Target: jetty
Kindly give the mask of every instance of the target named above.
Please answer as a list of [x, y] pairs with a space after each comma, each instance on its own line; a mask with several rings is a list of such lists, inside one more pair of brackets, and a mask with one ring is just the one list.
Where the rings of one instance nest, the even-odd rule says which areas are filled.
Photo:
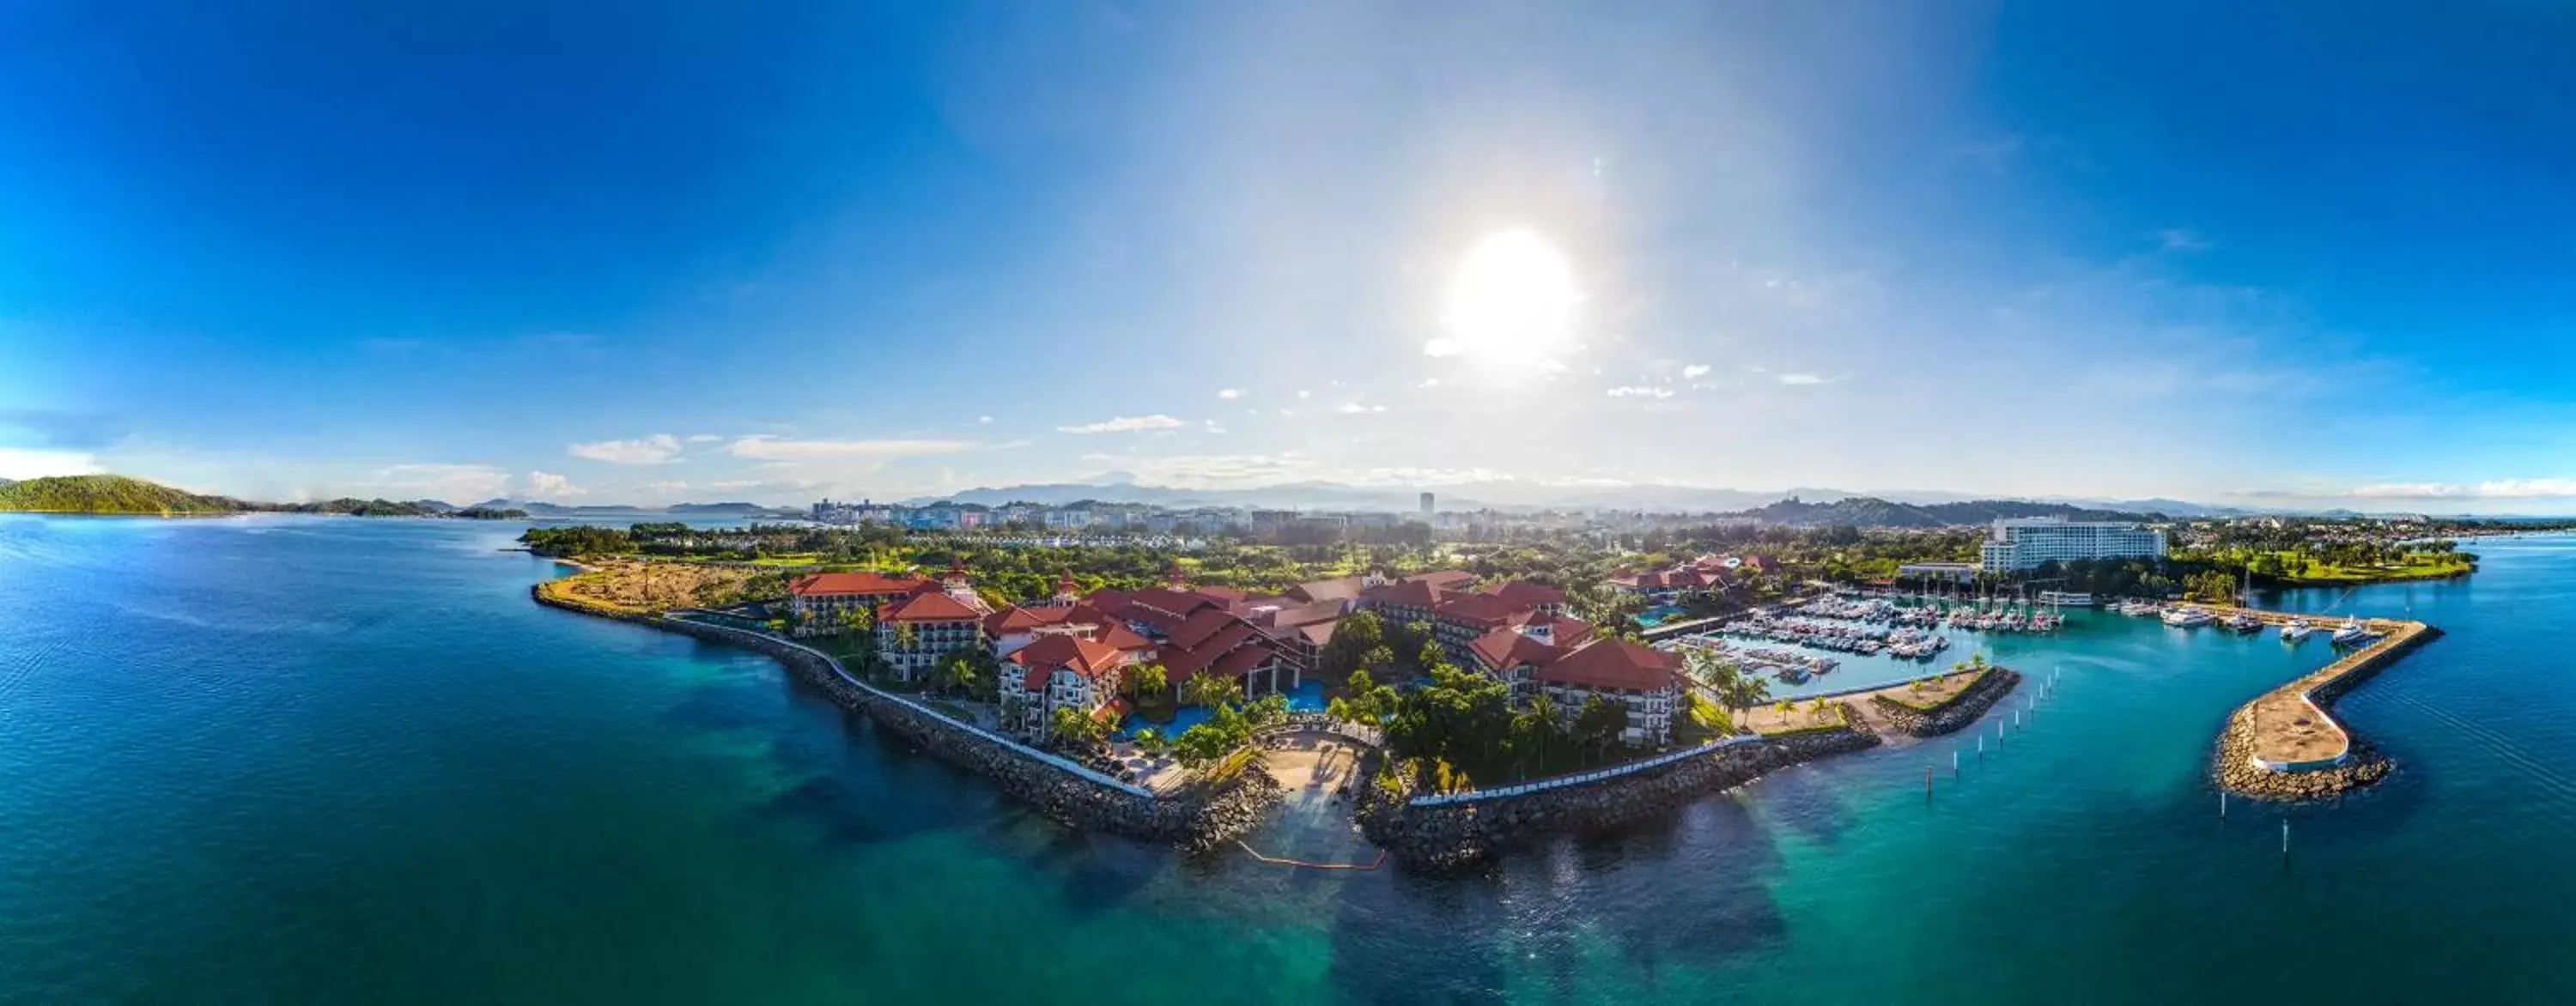
[[[2327, 665], [2266, 692], [2234, 710], [2219, 738], [2213, 771], [2219, 784], [2230, 791], [2258, 798], [2296, 800], [2325, 798], [2378, 781], [2391, 769], [2390, 761], [2353, 736], [2330, 712], [2336, 698], [2380, 672], [2412, 648], [2440, 634], [2438, 629], [2424, 622], [2400, 619], [2354, 619], [2377, 637], [2367, 645], [2343, 654]], [[2343, 619], [2215, 605], [2199, 605], [2221, 617], [2243, 613], [2274, 627], [2298, 618], [2320, 626], [2339, 624]]]

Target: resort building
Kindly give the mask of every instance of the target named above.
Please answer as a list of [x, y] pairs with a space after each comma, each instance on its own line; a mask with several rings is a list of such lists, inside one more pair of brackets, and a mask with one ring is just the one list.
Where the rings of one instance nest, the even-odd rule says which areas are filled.
[[891, 575], [873, 572], [815, 573], [794, 579], [788, 588], [793, 630], [798, 636], [841, 632], [848, 611], [872, 611], [881, 606], [938, 588], [936, 581], [917, 575]]
[[[1619, 739], [1633, 745], [1660, 745], [1670, 742], [1674, 715], [1681, 709], [1683, 686], [1680, 656], [1614, 637], [1589, 638], [1590, 626], [1565, 619], [1554, 623], [1535, 622], [1486, 634], [1471, 645], [1476, 668], [1510, 684], [1515, 705], [1524, 708], [1543, 694], [1556, 709], [1560, 729], [1572, 730], [1585, 705], [1594, 698], [1625, 706], [1629, 720]], [[1578, 626], [1580, 635], [1568, 635]]]
[[1117, 698], [1126, 671], [1147, 661], [1137, 650], [1123, 649], [1109, 642], [1052, 633], [1012, 652], [1002, 663], [999, 687], [1001, 709], [1006, 710], [1003, 729], [1033, 740], [1044, 740], [1052, 730], [1054, 711], [1063, 707], [1091, 717], [1118, 717], [1125, 713], [1125, 704]]
[[954, 651], [985, 646], [984, 619], [993, 612], [976, 592], [963, 566], [954, 566], [941, 578], [939, 589], [923, 591], [901, 600], [879, 605], [876, 616], [877, 647], [883, 660], [899, 679], [910, 680]]
[[2052, 517], [1996, 519], [1981, 549], [1981, 567], [1988, 572], [2018, 572], [2035, 568], [2045, 563], [2092, 559], [2163, 558], [2168, 550], [2164, 532], [2123, 522], [2074, 522]]
[[1719, 592], [1735, 586], [1735, 570], [1754, 566], [1753, 560], [1704, 555], [1667, 569], [1641, 572], [1624, 571], [1611, 575], [1602, 585], [1611, 592], [1639, 598], [1655, 604], [1670, 604]]
[[1525, 582], [1508, 582], [1485, 591], [1473, 591], [1474, 575], [1461, 571], [1442, 571], [1370, 587], [1360, 594], [1358, 608], [1375, 611], [1390, 628], [1420, 622], [1429, 624], [1433, 638], [1458, 666], [1473, 666], [1472, 642], [1496, 630], [1519, 625], [1534, 619], [1560, 619], [1567, 603], [1564, 594], [1555, 588]]
[[1979, 572], [1978, 565], [1962, 562], [1917, 562], [1901, 564], [1896, 573], [1896, 579], [1901, 580], [1941, 581], [1964, 584], [1974, 582]]

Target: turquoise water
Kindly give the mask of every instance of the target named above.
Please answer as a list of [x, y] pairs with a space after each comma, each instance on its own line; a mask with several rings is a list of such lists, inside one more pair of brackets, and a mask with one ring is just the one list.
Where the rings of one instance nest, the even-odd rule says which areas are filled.
[[1643, 628], [1652, 628], [1686, 612], [1682, 607], [1668, 605], [1651, 608], [1633, 615], [1631, 619]]
[[[2422, 616], [2451, 631], [2345, 701], [2346, 715], [2403, 765], [2383, 787], [2336, 805], [2283, 810], [2243, 804], [2222, 824], [2203, 772], [2211, 733], [2240, 699], [2326, 658], [2326, 650], [2103, 616], [2055, 638], [2001, 637], [1991, 655], [2025, 669], [2063, 666], [2065, 685], [2028, 727], [1951, 780], [1946, 740], [1801, 766], [1617, 837], [1559, 841], [1472, 877], [1284, 872], [1232, 854], [1201, 861], [1058, 829], [784, 681], [769, 661], [719, 646], [533, 607], [524, 590], [551, 567], [504, 547], [516, 525], [278, 517], [195, 522], [0, 517], [0, 1002], [591, 1003], [1406, 1002], [2174, 1003], [2568, 1001], [2576, 980], [2554, 937], [2576, 919], [2576, 874], [2555, 846], [2576, 824], [2576, 677], [2564, 673], [2563, 613], [2576, 597], [2576, 539], [2482, 543], [2488, 569], [2471, 582], [2362, 590], [2335, 609]], [[2283, 815], [2294, 819], [2294, 855], [2278, 853]], [[2322, 609], [2338, 594], [2282, 602]]]

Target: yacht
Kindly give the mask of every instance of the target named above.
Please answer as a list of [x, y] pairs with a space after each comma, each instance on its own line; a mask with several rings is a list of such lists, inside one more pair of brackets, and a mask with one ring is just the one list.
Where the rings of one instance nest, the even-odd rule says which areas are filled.
[[2163, 622], [2169, 626], [2189, 628], [2211, 624], [2215, 619], [2206, 611], [2191, 607], [2178, 607], [2164, 611], [2161, 617]]
[[2302, 618], [2293, 618], [2281, 627], [2280, 634], [2283, 641], [2295, 643], [2303, 640], [2315, 631], [2316, 627]]
[[2092, 594], [2084, 592], [2073, 592], [2049, 590], [2040, 592], [2038, 596], [2038, 604], [2065, 607], [2093, 607], [2097, 601]]
[[2262, 626], [2261, 620], [2249, 614], [2240, 612], [2229, 616], [2222, 621], [2223, 626], [2228, 630], [2242, 634], [2258, 632]]
[[2335, 645], [2358, 645], [2376, 638], [2375, 634], [2370, 632], [2355, 618], [2348, 618], [2346, 622], [2333, 633], [2331, 640]]

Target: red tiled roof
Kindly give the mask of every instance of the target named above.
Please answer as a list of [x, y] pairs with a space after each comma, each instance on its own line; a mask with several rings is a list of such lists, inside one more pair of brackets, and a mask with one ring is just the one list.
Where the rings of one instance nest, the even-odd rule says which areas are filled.
[[1566, 600], [1564, 593], [1556, 588], [1525, 581], [1509, 581], [1487, 593], [1514, 604], [1531, 606], [1564, 604]]
[[1542, 681], [1575, 685], [1589, 689], [1628, 689], [1648, 691], [1666, 688], [1674, 683], [1682, 661], [1676, 655], [1615, 637], [1599, 639], [1578, 647], [1538, 669], [1537, 678]]
[[1513, 614], [1528, 610], [1528, 606], [1514, 603], [1496, 595], [1471, 593], [1452, 596], [1439, 603], [1433, 611], [1441, 618], [1489, 628], [1510, 623]]
[[1029, 630], [1044, 626], [1065, 624], [1071, 621], [1080, 608], [1070, 607], [1047, 607], [1033, 608], [1014, 606], [988, 616], [984, 622], [985, 631], [994, 635]]
[[1452, 591], [1465, 590], [1472, 586], [1476, 578], [1474, 574], [1459, 570], [1446, 570], [1422, 574], [1407, 578], [1407, 582], [1424, 583], [1439, 591]]
[[1505, 670], [1525, 663], [1539, 667], [1553, 662], [1563, 653], [1559, 648], [1529, 637], [1511, 628], [1498, 628], [1478, 637], [1469, 644], [1471, 650], [1488, 669]]
[[916, 576], [891, 576], [883, 573], [863, 571], [809, 574], [795, 579], [789, 585], [789, 593], [800, 596], [872, 595], [903, 595], [934, 587], [935, 583], [927, 578]]
[[1259, 646], [1243, 646], [1232, 650], [1216, 660], [1212, 668], [1214, 672], [1229, 677], [1239, 677], [1270, 659], [1271, 655], [1267, 649]]
[[1171, 641], [1176, 645], [1187, 648], [1198, 646], [1228, 626], [1240, 624], [1242, 620], [1223, 610], [1210, 608], [1201, 610], [1189, 616], [1183, 623], [1169, 631]]
[[878, 615], [879, 622], [923, 622], [980, 620], [984, 614], [943, 592], [933, 591], [917, 595], [903, 601], [881, 606]]
[[1097, 681], [1102, 674], [1125, 665], [1127, 657], [1124, 652], [1100, 642], [1061, 634], [1049, 634], [1012, 653], [1006, 661], [1028, 669], [1022, 685], [1027, 689], [1045, 688], [1046, 680], [1055, 670], [1069, 669]]
[[1416, 580], [1382, 585], [1366, 590], [1361, 596], [1362, 600], [1370, 603], [1422, 608], [1430, 608], [1438, 602], [1441, 592], [1432, 585]]
[[1135, 604], [1174, 615], [1185, 616], [1201, 608], [1213, 606], [1223, 606], [1222, 602], [1192, 592], [1162, 588], [1145, 588], [1134, 592], [1130, 598]]
[[1285, 591], [1289, 597], [1307, 603], [1348, 600], [1358, 597], [1364, 589], [1365, 578], [1356, 576], [1315, 581], [1294, 586]]
[[1099, 641], [1116, 649], [1133, 653], [1154, 649], [1154, 644], [1142, 636], [1137, 634], [1123, 625], [1112, 623], [1103, 627], [1096, 636]]

